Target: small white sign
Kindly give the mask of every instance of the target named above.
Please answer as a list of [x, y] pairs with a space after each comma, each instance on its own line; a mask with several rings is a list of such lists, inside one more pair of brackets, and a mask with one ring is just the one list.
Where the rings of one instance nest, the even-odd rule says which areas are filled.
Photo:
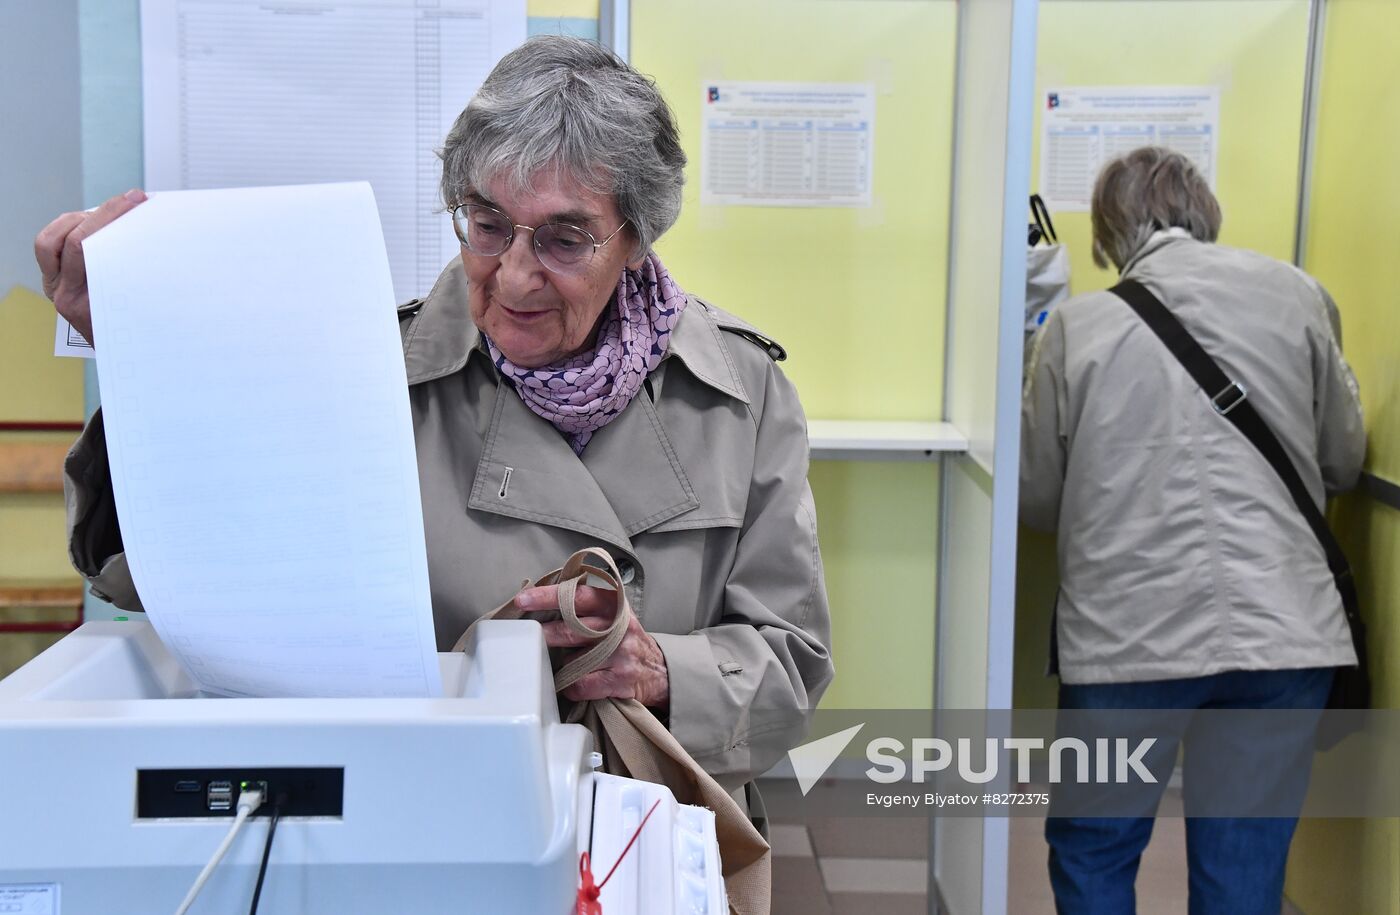
[[[59, 316], [56, 320], [55, 343], [54, 356], [66, 357], [95, 358], [95, 348], [63, 318]], [[0, 915], [5, 911], [0, 908]]]
[[1142, 86], [1126, 87], [1048, 89], [1043, 98], [1039, 192], [1053, 212], [1088, 212], [1095, 180], [1101, 167], [1113, 158], [1137, 148], [1152, 145], [1173, 148], [1189, 157], [1214, 189], [1219, 148], [1219, 121], [1220, 89], [1215, 86], [1178, 87]]
[[875, 86], [871, 84], [831, 84], [784, 82], [714, 82], [702, 82], [701, 205], [787, 206], [792, 207], [869, 207], [872, 202], [872, 187]]
[[5, 915], [60, 915], [60, 884], [0, 884], [0, 914]]

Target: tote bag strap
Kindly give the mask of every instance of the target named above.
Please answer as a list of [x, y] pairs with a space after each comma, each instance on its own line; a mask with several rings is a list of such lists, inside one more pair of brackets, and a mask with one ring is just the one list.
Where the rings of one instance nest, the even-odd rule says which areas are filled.
[[[607, 551], [596, 548], [587, 548], [573, 553], [561, 568], [548, 572], [533, 583], [524, 580], [521, 587], [559, 585], [560, 617], [572, 633], [593, 642], [585, 651], [554, 673], [555, 692], [563, 691], [587, 674], [603, 665], [624, 639], [632, 613], [616, 563]], [[590, 579], [595, 577], [618, 594], [618, 610], [609, 626], [601, 630], [590, 627], [579, 618], [576, 606], [577, 588]], [[496, 619], [522, 619], [526, 614], [516, 606], [512, 598], [472, 623], [453, 645], [452, 651], [463, 651], [473, 630], [481, 621]], [[586, 564], [589, 557], [601, 561], [603, 567]]]

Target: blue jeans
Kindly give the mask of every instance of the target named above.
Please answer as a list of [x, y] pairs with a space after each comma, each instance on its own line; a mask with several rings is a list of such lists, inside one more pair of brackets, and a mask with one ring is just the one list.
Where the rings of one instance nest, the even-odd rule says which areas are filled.
[[[1241, 818], [1187, 817], [1186, 839], [1189, 874], [1189, 912], [1193, 915], [1278, 915], [1281, 909], [1285, 863], [1298, 817]], [[1150, 839], [1153, 817], [1092, 818], [1048, 817], [1045, 834], [1050, 847], [1049, 872], [1059, 914], [1066, 915], [1132, 915], [1136, 907], [1134, 885], [1142, 852]], [[1060, 685], [1061, 709], [1322, 709], [1326, 704], [1335, 669], [1329, 667], [1297, 670], [1235, 671], [1199, 678], [1111, 684]], [[1238, 746], [1239, 759], [1230, 763], [1244, 766], [1260, 780], [1276, 782], [1301, 800], [1312, 762], [1312, 733], [1284, 735], [1263, 748]], [[1221, 760], [1218, 750], [1210, 759], [1195, 758], [1199, 771], [1193, 772], [1192, 744], [1186, 739], [1182, 781], [1189, 798], [1193, 781], [1208, 782]], [[1158, 749], [1168, 771], [1176, 755], [1176, 744], [1168, 742]]]

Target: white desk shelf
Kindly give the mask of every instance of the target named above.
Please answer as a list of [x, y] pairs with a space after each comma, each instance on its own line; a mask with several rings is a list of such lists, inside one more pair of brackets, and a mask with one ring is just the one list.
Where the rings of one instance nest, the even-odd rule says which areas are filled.
[[951, 424], [938, 422], [809, 420], [808, 427], [812, 460], [922, 461], [935, 460], [945, 453], [964, 452], [968, 449], [967, 438]]

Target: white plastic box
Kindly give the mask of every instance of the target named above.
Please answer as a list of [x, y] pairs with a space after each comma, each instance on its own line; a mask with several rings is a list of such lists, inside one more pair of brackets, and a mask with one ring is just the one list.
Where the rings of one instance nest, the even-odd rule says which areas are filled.
[[[147, 623], [90, 622], [0, 683], [0, 890], [28, 900], [38, 915], [144, 915], [174, 911], [232, 821], [227, 817], [137, 818], [138, 769], [343, 768], [343, 804], [340, 816], [284, 817], [278, 828], [258, 913], [571, 913], [576, 899], [581, 851], [592, 848], [599, 881], [635, 827], [635, 810], [659, 796], [664, 800], [602, 898], [606, 915], [725, 912], [712, 813], [676, 804], [666, 788], [594, 773], [591, 737], [583, 727], [559, 723], [542, 630], [532, 621], [483, 622], [465, 653], [441, 654], [445, 699], [234, 699], [201, 697]], [[248, 823], [190, 913], [247, 913], [268, 825], [263, 817]]]

